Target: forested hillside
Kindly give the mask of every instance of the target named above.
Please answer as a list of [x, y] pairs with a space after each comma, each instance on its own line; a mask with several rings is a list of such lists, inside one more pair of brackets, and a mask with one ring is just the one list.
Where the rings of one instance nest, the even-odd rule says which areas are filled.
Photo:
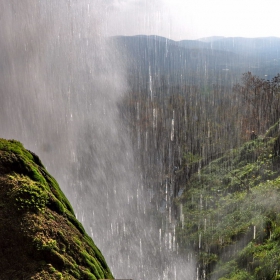
[[212, 160], [217, 158], [230, 149], [235, 148], [251, 138], [252, 130], [255, 134], [264, 135], [267, 129], [277, 121], [280, 115], [279, 76], [277, 76], [270, 81], [258, 78], [250, 73], [245, 73], [240, 83], [231, 88], [217, 85], [203, 89], [196, 86], [160, 87], [153, 92], [154, 96], [149, 96], [145, 92], [131, 92], [121, 105], [121, 111], [125, 120], [130, 128], [131, 137], [137, 157], [137, 163], [143, 173], [148, 185], [156, 189], [165, 188], [166, 182], [170, 185], [172, 196], [176, 197], [188, 178]]
[[[249, 279], [276, 279], [278, 252], [278, 215], [279, 211], [277, 203], [280, 173], [279, 168], [279, 137], [280, 98], [279, 75], [270, 80], [261, 79], [249, 72], [242, 75], [241, 81], [232, 87], [217, 85], [202, 88], [194, 85], [171, 87], [163, 86], [155, 89], [152, 96], [143, 91], [132, 91], [120, 106], [124, 119], [129, 127], [136, 157], [136, 163], [152, 196], [151, 203], [162, 215], [170, 229], [176, 224], [177, 240], [180, 251], [188, 259], [190, 252], [195, 252], [191, 258], [197, 259], [198, 270], [201, 279]], [[266, 254], [272, 254], [271, 258]]]
[[279, 168], [280, 134], [279, 123], [276, 123], [266, 134], [255, 139], [247, 142], [239, 148], [229, 150], [220, 158], [211, 162], [198, 173], [194, 174], [187, 183], [183, 195], [176, 201], [181, 210], [180, 215], [180, 222], [177, 228], [177, 235], [182, 254], [188, 254], [191, 248], [196, 254], [200, 279], [279, 279], [280, 239], [280, 210], [279, 206], [280, 192], [280, 173]]

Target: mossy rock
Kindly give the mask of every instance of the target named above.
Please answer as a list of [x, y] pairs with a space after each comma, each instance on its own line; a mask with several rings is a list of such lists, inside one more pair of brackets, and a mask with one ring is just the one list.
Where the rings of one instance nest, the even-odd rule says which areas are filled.
[[103, 256], [92, 240], [86, 233], [83, 227], [75, 217], [72, 207], [55, 180], [45, 169], [38, 156], [27, 150], [17, 141], [0, 139], [0, 246], [1, 250], [0, 263], [0, 279], [114, 279]]

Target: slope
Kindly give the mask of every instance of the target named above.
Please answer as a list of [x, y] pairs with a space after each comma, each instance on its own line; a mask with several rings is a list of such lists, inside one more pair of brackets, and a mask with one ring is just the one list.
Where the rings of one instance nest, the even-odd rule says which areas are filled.
[[177, 203], [182, 204], [181, 221], [177, 229], [177, 236], [184, 255], [191, 249], [196, 252], [198, 270], [200, 279], [247, 279], [280, 279], [280, 174], [279, 165], [280, 139], [279, 126], [277, 122], [264, 136], [260, 136], [256, 139], [248, 142], [238, 149], [228, 151], [224, 156], [212, 162], [197, 173], [188, 182], [184, 193]]

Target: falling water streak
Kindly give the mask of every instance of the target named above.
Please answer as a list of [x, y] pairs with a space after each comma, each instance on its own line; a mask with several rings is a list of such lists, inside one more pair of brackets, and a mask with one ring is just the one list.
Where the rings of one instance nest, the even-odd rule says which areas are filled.
[[150, 97], [152, 101], [153, 99], [153, 83], [151, 69], [151, 65], [149, 65], [149, 85]]
[[[192, 274], [188, 264], [179, 261], [172, 263], [172, 258], [167, 254], [166, 249], [174, 250], [176, 242], [175, 232], [169, 232], [167, 227], [164, 234], [160, 231], [159, 249], [149, 242], [147, 235], [153, 241], [158, 239], [157, 234], [149, 225], [143, 189], [139, 183], [140, 179], [133, 169], [133, 155], [126, 129], [122, 125], [118, 114], [117, 103], [123, 96], [126, 90], [124, 67], [119, 61], [117, 53], [100, 34], [101, 30], [98, 24], [102, 9], [102, 1], [98, 1], [94, 7], [89, 0], [76, 1], [32, 0], [25, 2], [0, 0], [2, 31], [0, 35], [1, 52], [0, 87], [1, 91], [0, 118], [1, 137], [14, 138], [23, 142], [26, 147], [38, 154], [52, 174], [56, 177], [86, 229], [100, 248], [113, 271], [115, 277], [162, 279], [161, 275], [163, 268], [174, 270], [175, 278]], [[161, 250], [154, 260], [149, 261], [145, 255], [146, 251], [152, 256], [151, 250]], [[171, 220], [171, 210], [168, 205], [168, 185], [166, 181], [166, 207]], [[139, 130], [137, 149], [141, 150], [141, 131]], [[148, 131], [145, 136], [144, 149], [148, 150]], [[157, 122], [157, 111], [153, 111], [155, 129]], [[174, 112], [172, 126], [174, 139]], [[152, 79], [150, 93], [153, 98]], [[139, 121], [140, 103], [137, 107]], [[138, 256], [140, 250], [141, 264]], [[165, 260], [160, 264], [161, 257]], [[12, 11], [17, 11], [17, 17]]]

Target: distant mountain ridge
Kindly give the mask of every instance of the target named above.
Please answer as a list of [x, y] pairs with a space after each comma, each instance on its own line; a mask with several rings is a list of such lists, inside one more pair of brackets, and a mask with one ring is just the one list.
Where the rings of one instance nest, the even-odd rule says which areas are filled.
[[274, 77], [280, 70], [280, 38], [273, 37], [261, 38], [221, 37], [216, 37], [204, 38], [197, 40], [188, 40], [176, 41], [155, 35], [138, 35], [134, 36], [117, 36], [109, 38], [118, 48], [121, 54], [122, 59], [126, 61], [130, 75], [130, 79], [134, 79], [133, 84], [141, 83], [146, 84], [152, 80], [154, 84], [160, 84], [160, 80], [165, 79], [168, 84], [175, 85], [184, 83], [207, 84], [211, 84], [217, 81], [217, 77], [220, 82], [230, 84], [234, 82], [241, 77], [242, 73], [250, 71], [254, 74], [267, 79]]
[[[280, 38], [271, 36], [269, 37], [258, 37], [254, 38], [238, 37], [231, 37], [215, 36], [202, 38], [194, 40], [187, 39], [183, 40], [177, 41], [160, 36], [156, 35], [137, 35], [133, 36], [115, 36], [111, 38], [123, 38], [125, 37], [146, 39], [151, 40], [151, 39], [179, 46], [188, 48], [197, 47], [209, 49], [228, 51], [238, 52], [245, 51], [250, 51], [252, 52], [261, 50], [270, 51], [275, 50], [280, 51]], [[279, 53], [273, 53], [276, 55]]]
[[197, 39], [195, 39], [201, 41], [206, 42], [212, 42], [218, 40], [220, 40], [226, 37], [222, 36], [212, 36], [210, 37], [205, 37]]

